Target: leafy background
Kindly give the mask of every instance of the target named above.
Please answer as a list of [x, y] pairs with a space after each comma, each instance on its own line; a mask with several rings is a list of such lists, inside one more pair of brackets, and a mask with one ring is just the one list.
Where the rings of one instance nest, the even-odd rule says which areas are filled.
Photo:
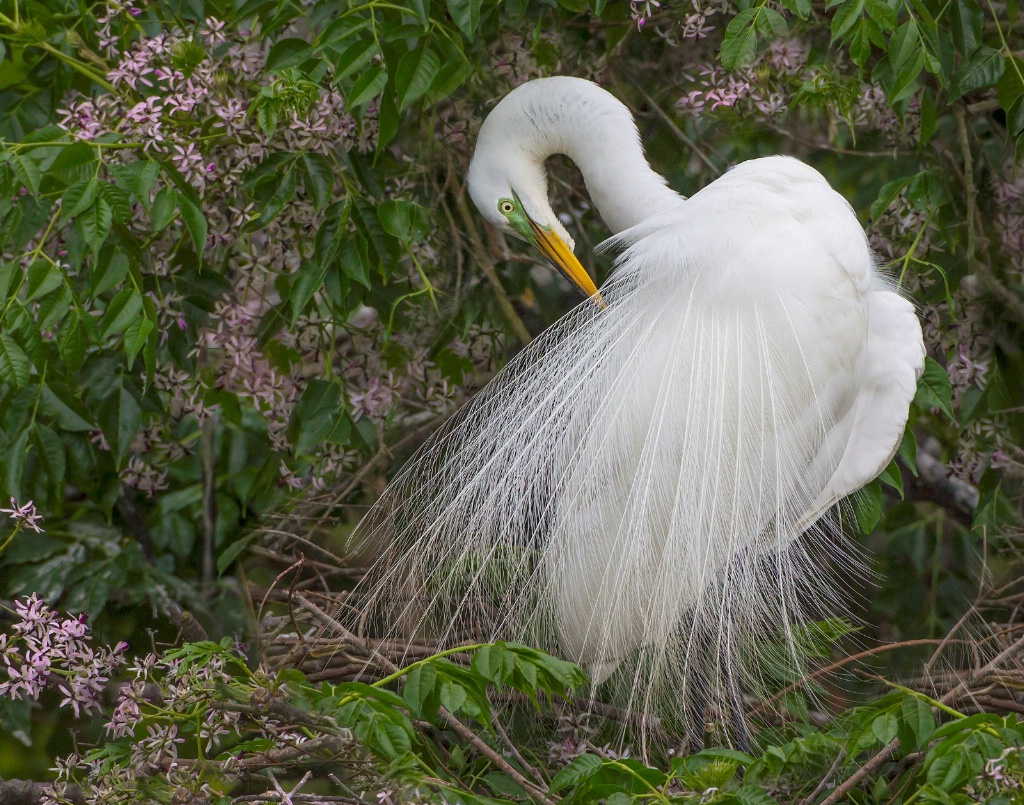
[[[0, 594], [15, 625], [14, 600], [34, 592], [63, 611], [86, 614], [97, 639], [140, 657], [186, 638], [178, 664], [205, 669], [218, 656], [221, 691], [160, 715], [184, 731], [200, 715], [267, 690], [311, 736], [321, 729], [348, 742], [308, 752], [368, 801], [505, 797], [782, 801], [823, 802], [846, 780], [860, 801], [1010, 801], [1020, 784], [1016, 653], [1020, 573], [1024, 291], [1024, 40], [1016, 2], [915, 0], [619, 2], [486, 1], [77, 3], [0, 0], [0, 501], [34, 502], [44, 533], [13, 515], [0, 533]], [[898, 462], [855, 501], [874, 581], [854, 597], [856, 632], [838, 626], [821, 654], [817, 705], [783, 688], [786, 717], [768, 723], [756, 759], [715, 750], [694, 758], [626, 760], [602, 742], [602, 729], [562, 708], [546, 716], [552, 735], [496, 733], [487, 715], [488, 689], [565, 696], [580, 681], [552, 659], [498, 646], [497, 670], [468, 651], [426, 680], [407, 669], [404, 699], [354, 688], [338, 668], [317, 688], [313, 664], [297, 672], [287, 632], [265, 618], [296, 611], [283, 571], [342, 587], [348, 571], [314, 545], [332, 546], [420, 441], [528, 340], [578, 301], [537, 255], [483, 227], [462, 187], [477, 127], [495, 101], [524, 80], [558, 73], [594, 78], [635, 109], [652, 164], [688, 195], [743, 159], [788, 152], [814, 165], [854, 204], [881, 262], [919, 304], [930, 356]], [[272, 765], [265, 754], [292, 740], [279, 722], [238, 722], [259, 735], [218, 751], [253, 760], [243, 784], [236, 765], [191, 765], [188, 776], [140, 791], [138, 779], [165, 767], [174, 741], [151, 745], [151, 767], [132, 768], [123, 743], [56, 707], [0, 701], [0, 777], [48, 779], [57, 756], [99, 743], [113, 794], [165, 802], [180, 788], [199, 798], [253, 796], [284, 802], [270, 768], [301, 781], [296, 758]], [[606, 234], [571, 164], [554, 164], [553, 202], [576, 239], [580, 260], [601, 280], [611, 266], [592, 249]], [[177, 666], [133, 673], [155, 687], [179, 683]], [[477, 746], [438, 712], [439, 705], [482, 743]], [[248, 641], [243, 664], [229, 637]]]

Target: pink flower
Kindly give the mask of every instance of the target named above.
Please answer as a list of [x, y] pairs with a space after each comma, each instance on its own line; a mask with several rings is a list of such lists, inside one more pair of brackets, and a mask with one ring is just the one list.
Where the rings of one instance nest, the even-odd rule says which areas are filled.
[[19, 530], [23, 527], [32, 528], [35, 532], [40, 533], [44, 530], [38, 525], [42, 520], [42, 516], [38, 514], [33, 501], [29, 501], [23, 505], [19, 505], [14, 497], [10, 498], [12, 509], [0, 508], [0, 513], [8, 514], [15, 523], [15, 528]]

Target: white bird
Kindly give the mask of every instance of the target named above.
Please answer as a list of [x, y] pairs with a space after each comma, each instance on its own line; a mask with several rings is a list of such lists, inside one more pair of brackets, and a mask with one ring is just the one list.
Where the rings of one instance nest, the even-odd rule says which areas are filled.
[[[499, 102], [483, 123], [468, 175], [469, 192], [485, 220], [533, 243], [590, 298], [538, 337], [412, 459], [357, 531], [356, 540], [387, 539], [389, 546], [364, 587], [382, 617], [456, 639], [469, 635], [529, 641], [583, 665], [596, 685], [611, 677], [638, 709], [677, 712], [703, 704], [716, 688], [737, 699], [742, 654], [765, 652], [769, 643], [797, 644], [804, 622], [835, 596], [827, 577], [828, 554], [842, 557], [837, 503], [879, 475], [898, 449], [925, 355], [915, 308], [879, 272], [852, 207], [816, 170], [791, 157], [745, 161], [688, 199], [676, 194], [648, 164], [631, 113], [617, 98], [589, 81], [554, 76], [521, 85]], [[564, 153], [579, 167], [599, 214], [614, 236], [606, 245], [622, 252], [600, 293], [573, 254], [574, 243], [548, 201], [545, 158]]]

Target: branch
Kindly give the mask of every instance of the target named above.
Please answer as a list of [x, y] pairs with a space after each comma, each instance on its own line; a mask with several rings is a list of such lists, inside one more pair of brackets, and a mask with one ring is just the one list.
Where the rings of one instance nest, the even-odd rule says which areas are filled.
[[[22, 780], [0, 780], [0, 805], [40, 805], [44, 796], [52, 796], [54, 792], [54, 784]], [[84, 805], [85, 799], [83, 792], [76, 786], [67, 786], [62, 795], [63, 799], [76, 805]]]
[[[834, 805], [844, 799], [848, 792], [858, 785], [863, 779], [883, 765], [899, 748], [900, 743], [898, 738], [894, 738], [890, 743], [875, 755], [829, 795], [820, 805]], [[948, 705], [957, 700], [960, 695], [967, 692], [972, 684], [985, 678], [1005, 660], [1019, 654], [1024, 646], [1024, 636], [1017, 639], [984, 666], [971, 674], [938, 700], [941, 704]]]
[[[545, 791], [529, 780], [467, 726], [444, 707], [439, 707], [439, 714], [446, 725], [508, 775], [533, 797], [546, 805], [554, 805], [553, 801], [549, 799]], [[373, 652], [375, 660], [392, 674], [399, 671], [399, 667], [373, 649], [368, 642], [354, 634], [341, 623], [321, 610], [301, 595], [297, 595], [296, 600], [299, 605], [339, 633], [354, 646], [366, 648]]]

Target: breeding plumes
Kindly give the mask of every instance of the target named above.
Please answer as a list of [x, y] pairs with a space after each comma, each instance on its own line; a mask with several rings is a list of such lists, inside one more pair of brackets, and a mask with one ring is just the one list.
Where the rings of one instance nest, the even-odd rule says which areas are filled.
[[[793, 158], [775, 157], [743, 162], [687, 200], [648, 166], [631, 113], [611, 94], [585, 80], [557, 76], [520, 85], [497, 105], [482, 125], [467, 182], [480, 214], [494, 226], [532, 242], [589, 298], [536, 339], [412, 458], [353, 537], [388, 545], [364, 585], [372, 615], [390, 628], [422, 630], [444, 639], [506, 638], [529, 642], [580, 663], [597, 684], [619, 691], [636, 710], [696, 718], [717, 691], [735, 704], [741, 688], [787, 653], [797, 654], [805, 622], [837, 608], [826, 568], [843, 557], [839, 503], [881, 473], [898, 448], [924, 359], [921, 329], [912, 306], [879, 274], [853, 210], [817, 171]], [[559, 152], [579, 166], [594, 204], [614, 236], [604, 246], [619, 252], [612, 277], [599, 291], [572, 253], [574, 243], [548, 202], [544, 160]]]

